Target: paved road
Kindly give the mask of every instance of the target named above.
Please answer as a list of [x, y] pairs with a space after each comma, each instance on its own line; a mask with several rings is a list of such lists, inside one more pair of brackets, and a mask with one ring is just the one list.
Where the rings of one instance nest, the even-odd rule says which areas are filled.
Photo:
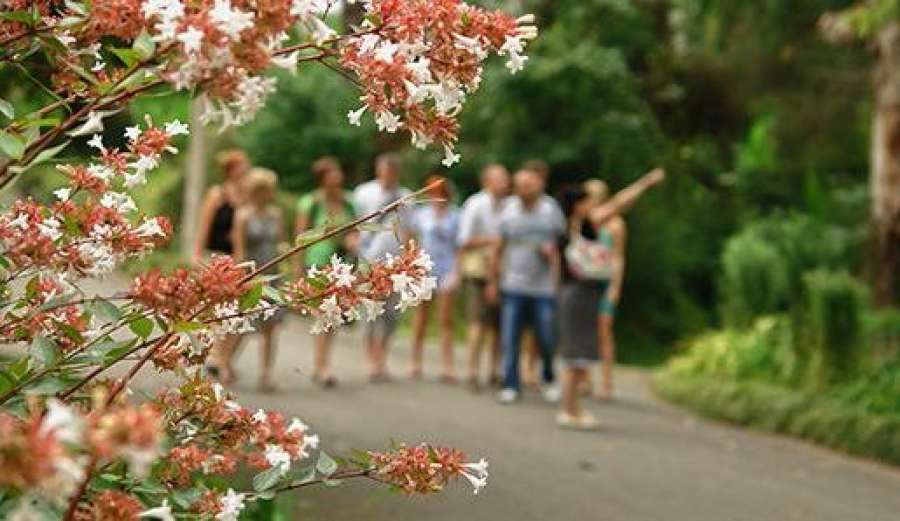
[[[810, 520], [819, 521], [893, 521], [900, 518], [900, 472], [866, 461], [856, 460], [798, 442], [704, 421], [656, 401], [648, 392], [645, 373], [629, 370], [619, 371], [621, 398], [614, 403], [590, 405], [605, 425], [599, 433], [560, 432], [553, 425], [554, 409], [530, 395], [519, 406], [499, 406], [487, 395], [435, 383], [435, 359], [428, 360], [431, 378], [415, 383], [400, 381], [375, 386], [365, 385], [359, 331], [342, 332], [336, 354], [341, 386], [328, 392], [312, 385], [308, 379], [310, 358], [304, 323], [291, 320], [283, 332], [277, 379], [282, 389], [275, 395], [259, 395], [254, 390], [257, 365], [255, 343], [249, 342], [237, 364], [242, 377], [235, 389], [244, 404], [282, 410], [306, 419], [322, 436], [324, 449], [337, 454], [353, 448], [381, 448], [391, 440], [414, 442], [420, 440], [459, 446], [475, 457], [486, 456], [490, 461], [490, 484], [478, 497], [461, 483], [440, 496], [413, 499], [390, 493], [366, 483], [347, 484], [340, 488], [303, 491], [296, 518], [324, 520], [480, 520], [727, 521]], [[404, 370], [408, 349], [401, 340], [393, 351], [394, 369]]]

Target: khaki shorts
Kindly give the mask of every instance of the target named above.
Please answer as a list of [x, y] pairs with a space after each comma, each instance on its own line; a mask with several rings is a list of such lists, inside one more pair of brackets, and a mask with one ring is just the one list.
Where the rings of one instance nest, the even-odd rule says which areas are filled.
[[462, 284], [462, 290], [464, 295], [465, 313], [468, 322], [473, 323], [480, 323], [489, 327], [496, 328], [499, 324], [499, 306], [488, 302], [485, 296], [486, 281], [484, 279], [468, 278], [464, 278]]

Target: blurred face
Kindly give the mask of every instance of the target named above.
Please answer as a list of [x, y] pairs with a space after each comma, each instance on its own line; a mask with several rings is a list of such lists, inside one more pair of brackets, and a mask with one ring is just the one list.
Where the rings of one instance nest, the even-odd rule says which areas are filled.
[[342, 187], [344, 179], [344, 175], [342, 169], [332, 169], [323, 174], [320, 183], [321, 187], [325, 189], [338, 189]]
[[608, 199], [608, 187], [603, 181], [597, 180], [590, 180], [584, 184], [584, 188], [594, 204], [601, 204]]
[[383, 186], [395, 186], [399, 181], [399, 169], [391, 161], [380, 161], [376, 166], [376, 178], [380, 181]]
[[543, 191], [543, 182], [539, 174], [530, 170], [521, 170], [515, 174], [514, 181], [514, 189], [517, 196], [528, 202], [536, 201]]
[[509, 175], [506, 169], [500, 166], [494, 166], [488, 168], [484, 173], [482, 181], [483, 188], [488, 192], [495, 196], [500, 197], [507, 195], [509, 191], [510, 184]]
[[225, 179], [231, 181], [240, 181], [248, 171], [250, 167], [249, 159], [245, 156], [241, 156], [229, 163], [224, 173]]
[[275, 195], [275, 191], [267, 187], [257, 187], [250, 192], [250, 199], [252, 203], [261, 206], [267, 205], [274, 201]]

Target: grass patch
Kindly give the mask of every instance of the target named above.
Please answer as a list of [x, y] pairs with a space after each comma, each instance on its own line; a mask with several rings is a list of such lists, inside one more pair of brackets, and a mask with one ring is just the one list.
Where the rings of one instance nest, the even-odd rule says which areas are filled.
[[900, 466], [900, 414], [881, 414], [868, 412], [838, 399], [800, 390], [792, 389], [758, 381], [740, 381], [680, 373], [663, 369], [653, 377], [653, 389], [665, 399], [686, 407], [704, 416], [727, 421], [775, 433], [786, 434], [811, 441], [852, 454], [873, 458]]

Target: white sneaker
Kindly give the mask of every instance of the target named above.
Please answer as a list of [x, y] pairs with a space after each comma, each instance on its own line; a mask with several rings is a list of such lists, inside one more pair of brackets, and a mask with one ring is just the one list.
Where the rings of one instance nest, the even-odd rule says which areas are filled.
[[580, 416], [573, 416], [564, 411], [560, 411], [557, 415], [556, 421], [559, 428], [563, 429], [583, 431], [591, 431], [599, 429], [599, 422], [594, 416], [587, 412], [583, 412]]
[[546, 402], [554, 404], [559, 402], [561, 398], [561, 392], [559, 387], [555, 384], [546, 384], [542, 389], [542, 394], [543, 398]]
[[511, 404], [516, 402], [519, 398], [519, 392], [514, 389], [510, 388], [504, 388], [498, 392], [497, 396], [497, 400], [502, 404]]

